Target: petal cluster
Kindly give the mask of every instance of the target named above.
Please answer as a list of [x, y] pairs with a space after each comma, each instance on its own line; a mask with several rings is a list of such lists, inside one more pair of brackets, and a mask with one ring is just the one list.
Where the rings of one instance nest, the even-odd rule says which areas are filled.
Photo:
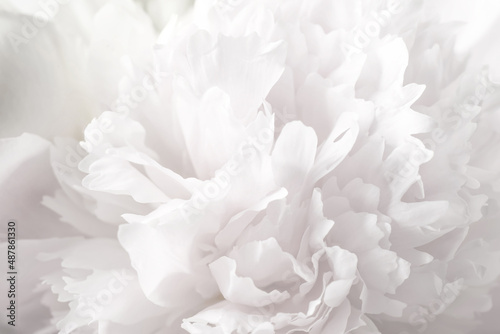
[[[41, 203], [59, 216], [69, 230], [57, 240], [45, 240], [38, 259], [51, 265], [42, 278], [43, 303], [52, 311], [52, 324], [63, 334], [77, 329], [110, 333], [284, 333], [460, 333], [474, 329], [476, 314], [491, 310], [491, 289], [500, 276], [499, 219], [500, 166], [495, 156], [500, 146], [498, 85], [492, 82], [486, 66], [477, 74], [466, 58], [458, 55], [448, 37], [459, 26], [425, 18], [429, 5], [421, 1], [303, 1], [197, 1], [185, 15], [170, 19], [158, 35], [140, 23], [143, 17], [128, 18], [156, 41], [153, 49], [130, 32], [138, 48], [131, 50], [122, 44], [124, 74], [107, 93], [118, 96], [115, 102], [102, 102], [109, 108], [86, 126], [82, 141], [59, 137], [50, 146], [50, 162], [57, 184]], [[102, 17], [122, 19], [110, 6], [99, 12]], [[115, 27], [102, 27], [110, 37], [120, 33]], [[45, 141], [36, 151], [48, 150]], [[164, 23], [157, 18], [155, 28]], [[143, 5], [155, 7], [151, 0]]]

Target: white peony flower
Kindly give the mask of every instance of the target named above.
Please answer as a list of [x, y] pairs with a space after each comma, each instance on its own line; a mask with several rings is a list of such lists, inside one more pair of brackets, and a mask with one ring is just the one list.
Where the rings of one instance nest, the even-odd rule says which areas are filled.
[[[96, 93], [90, 100], [107, 109], [86, 126], [82, 138], [62, 136], [50, 143], [32, 135], [3, 140], [0, 157], [4, 162], [18, 146], [31, 148], [30, 153], [10, 162], [5, 176], [33, 175], [28, 160], [39, 161], [45, 178], [34, 201], [34, 212], [44, 214], [51, 231], [34, 229], [24, 248], [37, 259], [36, 271], [41, 280], [35, 301], [51, 312], [30, 331], [37, 333], [282, 333], [476, 333], [478, 314], [492, 309], [491, 290], [500, 277], [498, 211], [500, 168], [495, 155], [500, 146], [498, 134], [498, 88], [489, 71], [456, 52], [457, 24], [425, 15], [431, 10], [445, 11], [440, 2], [412, 1], [216, 1], [200, 1], [178, 18], [152, 10], [168, 5], [159, 1], [144, 1], [150, 19], [135, 2], [105, 4], [96, 14], [88, 48], [89, 80]], [[20, 210], [9, 199], [10, 216]], [[20, 223], [34, 218], [17, 215]], [[159, 34], [155, 31], [169, 20]]]

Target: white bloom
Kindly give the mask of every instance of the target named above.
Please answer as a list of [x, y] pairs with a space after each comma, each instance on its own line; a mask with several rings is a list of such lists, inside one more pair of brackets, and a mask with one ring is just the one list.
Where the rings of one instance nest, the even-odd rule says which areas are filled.
[[[118, 56], [101, 51], [102, 44], [94, 38], [90, 51], [108, 57], [95, 60], [94, 79], [110, 60], [120, 60], [127, 72], [119, 79], [122, 67], [113, 62], [96, 84], [100, 102], [109, 108], [87, 125], [80, 145], [74, 138], [57, 138], [51, 146], [50, 162], [60, 187], [48, 183], [42, 203], [71, 227], [56, 240], [44, 240], [38, 259], [49, 264], [43, 275], [43, 302], [52, 312], [51, 324], [64, 334], [76, 329], [91, 333], [354, 333], [460, 333], [476, 329], [475, 315], [491, 308], [490, 290], [500, 275], [498, 212], [500, 166], [493, 153], [498, 151], [498, 86], [492, 82], [487, 67], [476, 73], [448, 39], [457, 27], [424, 17], [428, 6], [419, 1], [291, 1], [199, 1], [188, 15], [170, 21], [158, 36], [146, 16], [133, 5], [105, 5], [96, 18], [105, 41], [114, 41]], [[48, 151], [48, 143], [42, 143], [35, 155]], [[153, 58], [147, 46], [156, 39]], [[34, 140], [28, 134], [16, 140]], [[121, 34], [129, 24], [135, 28]], [[155, 20], [157, 28], [166, 19]]]

